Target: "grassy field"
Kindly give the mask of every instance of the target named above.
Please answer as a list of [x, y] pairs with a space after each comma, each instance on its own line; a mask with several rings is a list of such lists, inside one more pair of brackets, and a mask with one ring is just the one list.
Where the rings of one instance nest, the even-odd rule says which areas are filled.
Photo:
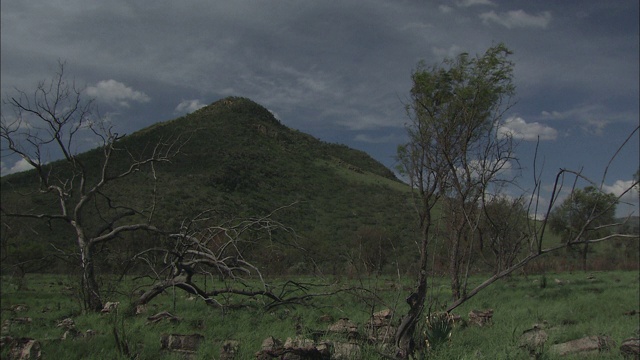
[[[391, 278], [368, 279], [361, 281], [332, 279], [331, 289], [362, 286], [369, 290], [346, 291], [330, 297], [314, 299], [311, 306], [279, 307], [265, 311], [259, 298], [249, 301], [250, 307], [233, 310], [210, 307], [200, 300], [191, 298], [183, 292], [169, 292], [157, 298], [149, 305], [145, 314], [127, 317], [121, 313], [97, 314], [83, 314], [78, 299], [75, 280], [67, 276], [29, 275], [23, 288], [19, 290], [12, 278], [2, 277], [1, 292], [3, 335], [35, 338], [41, 342], [43, 356], [48, 359], [115, 359], [126, 358], [117, 350], [114, 329], [138, 359], [179, 359], [183, 356], [161, 351], [160, 338], [161, 333], [202, 334], [205, 339], [197, 355], [198, 360], [218, 358], [223, 341], [232, 339], [240, 342], [238, 359], [254, 359], [263, 339], [272, 336], [283, 340], [296, 334], [296, 324], [303, 334], [326, 330], [329, 324], [322, 317], [348, 318], [359, 324], [361, 330], [373, 311], [396, 307], [396, 322], [407, 309], [403, 299], [409, 294], [408, 279], [404, 285]], [[639, 286], [640, 280], [637, 271], [627, 272], [563, 273], [510, 278], [493, 285], [454, 311], [465, 319], [471, 309], [494, 309], [493, 324], [487, 327], [459, 326], [454, 329], [450, 342], [431, 352], [429, 358], [440, 359], [528, 359], [528, 354], [518, 346], [520, 334], [535, 324], [542, 324], [549, 337], [541, 358], [555, 359], [547, 350], [550, 345], [590, 335], [608, 335], [618, 344], [611, 352], [598, 354], [598, 359], [621, 359], [618, 347], [622, 340], [638, 335]], [[129, 300], [135, 284], [128, 279], [111, 288], [106, 300], [122, 302], [121, 309]], [[65, 318], [72, 318], [78, 331], [84, 334], [90, 329], [94, 335], [61, 340], [64, 330], [56, 325]], [[434, 304], [443, 304], [449, 295], [444, 279], [436, 279], [431, 288]], [[166, 310], [182, 319], [178, 322], [161, 321], [151, 324], [146, 317]], [[364, 346], [361, 358], [379, 359], [374, 348]], [[31, 317], [31, 322], [22, 323], [10, 320]], [[26, 305], [25, 309], [18, 309], [16, 305]], [[483, 278], [478, 277], [471, 280], [478, 282]], [[635, 315], [624, 315], [635, 310]], [[3, 359], [7, 350], [3, 349]]]

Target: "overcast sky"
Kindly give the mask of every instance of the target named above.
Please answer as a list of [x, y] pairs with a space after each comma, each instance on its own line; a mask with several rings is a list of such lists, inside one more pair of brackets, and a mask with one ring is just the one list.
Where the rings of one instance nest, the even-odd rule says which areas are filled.
[[[376, 0], [310, 1], [143, 1], [115, 0], [107, 1], [1, 1], [1, 90], [3, 99], [15, 89], [32, 90], [38, 81], [52, 77], [60, 60], [66, 62], [65, 71], [86, 87], [87, 94], [97, 100], [103, 113], [113, 121], [120, 133], [128, 133], [190, 112], [229, 95], [248, 97], [271, 110], [283, 124], [321, 139], [364, 150], [389, 167], [395, 167], [396, 146], [406, 140], [404, 125], [407, 121], [403, 108], [411, 87], [410, 74], [420, 60], [432, 65], [463, 52], [478, 54], [502, 41], [513, 51], [518, 102], [507, 115], [509, 129], [521, 140], [517, 153], [523, 168], [522, 189], [532, 189], [534, 141], [540, 137], [537, 170], [543, 169], [543, 201], [559, 167], [580, 170], [598, 184], [603, 183], [603, 172], [613, 154], [639, 123], [639, 9], [638, 0], [598, 1], [514, 1], [484, 0], [424, 1]], [[629, 184], [639, 165], [639, 142], [637, 132], [607, 170], [603, 189], [615, 192]], [[2, 175], [25, 168], [18, 158], [2, 156]], [[638, 211], [638, 194], [624, 197], [636, 205], [621, 212]]]

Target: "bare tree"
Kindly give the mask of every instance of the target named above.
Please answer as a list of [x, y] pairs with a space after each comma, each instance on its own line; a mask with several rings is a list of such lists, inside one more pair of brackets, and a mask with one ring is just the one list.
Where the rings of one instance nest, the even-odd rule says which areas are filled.
[[[12, 116], [3, 112], [0, 133], [3, 155], [17, 154], [32, 167], [39, 181], [38, 191], [42, 197], [55, 200], [55, 207], [43, 209], [8, 208], [2, 205], [2, 214], [6, 216], [29, 218], [50, 222], [60, 222], [72, 230], [82, 272], [82, 288], [86, 309], [97, 311], [102, 308], [102, 299], [96, 277], [94, 253], [96, 246], [113, 240], [123, 233], [142, 230], [151, 231], [160, 231], [152, 222], [155, 203], [153, 194], [142, 210], [114, 196], [113, 187], [141, 170], [149, 171], [152, 183], [155, 179], [155, 164], [168, 161], [178, 153], [183, 142], [179, 136], [169, 139], [159, 139], [156, 143], [141, 150], [134, 152], [121, 145], [122, 136], [115, 132], [109, 122], [99, 116], [93, 100], [85, 98], [84, 92], [65, 76], [64, 64], [60, 62], [57, 74], [48, 81], [40, 82], [32, 94], [17, 89], [15, 95], [6, 98], [3, 105], [13, 110]], [[78, 141], [87, 135], [98, 143], [99, 164], [77, 155]], [[52, 162], [50, 156], [60, 156], [63, 160]]]
[[214, 211], [205, 211], [184, 222], [179, 232], [169, 235], [168, 246], [150, 248], [138, 254], [136, 259], [149, 265], [152, 283], [132, 304], [132, 310], [139, 305], [144, 305], [168, 289], [177, 288], [200, 298], [210, 305], [224, 308], [234, 305], [219, 299], [225, 296], [240, 296], [248, 299], [261, 298], [266, 309], [288, 304], [303, 304], [315, 297], [332, 295], [343, 290], [311, 293], [312, 284], [303, 284], [289, 280], [277, 286], [268, 282], [258, 266], [246, 256], [248, 248], [267, 245], [272, 246], [281, 245], [296, 248], [303, 251], [296, 243], [296, 235], [294, 230], [273, 219], [273, 215], [284, 206], [265, 216], [259, 217], [234, 219], [223, 221], [216, 216]]

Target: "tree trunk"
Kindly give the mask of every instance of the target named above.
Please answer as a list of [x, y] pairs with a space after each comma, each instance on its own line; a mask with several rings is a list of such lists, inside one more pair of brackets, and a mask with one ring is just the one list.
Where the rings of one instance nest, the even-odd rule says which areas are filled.
[[450, 259], [449, 269], [450, 279], [451, 284], [450, 285], [452, 293], [452, 297], [454, 301], [459, 299], [461, 296], [460, 270], [461, 258], [459, 258], [460, 254], [460, 242], [457, 238], [453, 247]]
[[588, 264], [587, 260], [588, 254], [588, 248], [589, 244], [587, 243], [585, 243], [583, 248], [582, 255], [582, 263], [583, 261], [582, 267], [583, 271], [587, 272]]
[[420, 263], [418, 280], [415, 292], [409, 295], [406, 300], [410, 307], [407, 314], [402, 320], [396, 331], [395, 340], [397, 349], [396, 358], [405, 359], [412, 355], [415, 349], [414, 335], [417, 322], [422, 319], [422, 313], [426, 299], [428, 280], [428, 256], [427, 249], [429, 238], [429, 232], [430, 220], [423, 231], [423, 238], [421, 242], [420, 255]]
[[[103, 306], [98, 284], [95, 275], [95, 267], [93, 257], [93, 246], [89, 243], [84, 243], [81, 247], [82, 275], [83, 299], [85, 306], [88, 311], [93, 311], [98, 312], [102, 310]], [[83, 240], [79, 240], [82, 244]]]

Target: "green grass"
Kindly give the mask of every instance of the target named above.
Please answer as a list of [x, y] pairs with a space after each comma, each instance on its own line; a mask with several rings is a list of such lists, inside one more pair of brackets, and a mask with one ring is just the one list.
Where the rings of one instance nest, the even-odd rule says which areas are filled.
[[[123, 359], [115, 348], [114, 326], [140, 359], [179, 359], [176, 354], [160, 352], [160, 333], [198, 334], [206, 338], [198, 354], [199, 359], [218, 358], [223, 340], [241, 341], [239, 359], [253, 358], [263, 339], [273, 336], [282, 340], [295, 336], [295, 324], [301, 323], [305, 332], [327, 330], [328, 323], [320, 321], [321, 316], [330, 315], [335, 319], [346, 317], [360, 324], [360, 332], [372, 312], [389, 306], [397, 308], [396, 322], [407, 311], [404, 301], [410, 290], [411, 279], [405, 279], [399, 286], [394, 278], [370, 278], [358, 280], [335, 279], [332, 289], [362, 285], [372, 291], [344, 292], [331, 297], [315, 299], [311, 306], [281, 307], [265, 311], [259, 299], [250, 300], [251, 307], [227, 311], [205, 305], [203, 301], [188, 299], [188, 295], [180, 291], [167, 293], [156, 298], [148, 307], [147, 314], [129, 317], [118, 314], [82, 314], [71, 279], [65, 276], [43, 275], [28, 275], [26, 289], [18, 290], [10, 277], [2, 277], [2, 322], [17, 317], [31, 317], [31, 324], [12, 324], [3, 335], [32, 337], [41, 341], [44, 357], [51, 359]], [[527, 354], [517, 346], [520, 333], [536, 324], [543, 324], [549, 336], [543, 355], [543, 359], [555, 359], [548, 351], [550, 345], [590, 335], [609, 335], [619, 344], [624, 339], [638, 335], [638, 315], [630, 316], [623, 313], [638, 309], [639, 281], [637, 272], [596, 272], [591, 280], [585, 273], [547, 274], [547, 287], [541, 287], [541, 276], [513, 277], [494, 284], [454, 311], [465, 318], [471, 309], [494, 309], [493, 324], [486, 328], [456, 326], [450, 341], [428, 357], [438, 359], [527, 359]], [[64, 331], [55, 325], [66, 317], [72, 317], [79, 331], [94, 330], [96, 334], [90, 337], [60, 340]], [[449, 296], [445, 279], [433, 279], [431, 294], [438, 304], [444, 304]], [[168, 322], [148, 323], [147, 316], [166, 310], [183, 319], [177, 323]], [[134, 284], [126, 280], [106, 300], [128, 302], [127, 295]], [[599, 354], [600, 359], [620, 359], [617, 346], [609, 353]], [[27, 304], [28, 311], [15, 313], [10, 310], [15, 304]], [[376, 358], [374, 349], [364, 347], [365, 358]], [[472, 282], [480, 282], [482, 277], [473, 277]], [[555, 283], [557, 277], [563, 284]]]

